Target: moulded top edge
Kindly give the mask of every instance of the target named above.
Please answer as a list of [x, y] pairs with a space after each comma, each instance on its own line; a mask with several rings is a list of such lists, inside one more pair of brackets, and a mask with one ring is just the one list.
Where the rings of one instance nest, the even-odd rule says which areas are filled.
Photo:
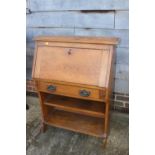
[[104, 44], [117, 45], [119, 42], [119, 38], [115, 37], [89, 37], [73, 36], [38, 36], [33, 39], [36, 41], [42, 41], [61, 42], [76, 43], [84, 43], [99, 44]]

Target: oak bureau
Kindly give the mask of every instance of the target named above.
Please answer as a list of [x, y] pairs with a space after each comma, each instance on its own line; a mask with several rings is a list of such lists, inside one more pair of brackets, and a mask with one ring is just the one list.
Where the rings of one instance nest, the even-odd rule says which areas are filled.
[[113, 89], [114, 70], [115, 54], [115, 48], [118, 43], [118, 38], [90, 37], [83, 37], [49, 36], [40, 36], [35, 38], [35, 51], [33, 63], [32, 77], [35, 82], [36, 88], [38, 93], [42, 114], [42, 130], [44, 133], [46, 125], [50, 125], [78, 132], [103, 138], [104, 142], [104, 146], [106, 144], [108, 135], [109, 127], [109, 116], [110, 100]]

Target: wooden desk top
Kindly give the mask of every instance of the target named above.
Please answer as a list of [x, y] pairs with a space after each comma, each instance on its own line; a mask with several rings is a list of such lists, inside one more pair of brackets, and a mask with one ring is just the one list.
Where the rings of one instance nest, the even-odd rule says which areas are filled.
[[62, 42], [78, 43], [85, 43], [102, 44], [113, 45], [117, 45], [119, 41], [119, 39], [115, 37], [88, 37], [72, 36], [39, 36], [37, 37], [33, 40], [38, 41], [47, 41]]

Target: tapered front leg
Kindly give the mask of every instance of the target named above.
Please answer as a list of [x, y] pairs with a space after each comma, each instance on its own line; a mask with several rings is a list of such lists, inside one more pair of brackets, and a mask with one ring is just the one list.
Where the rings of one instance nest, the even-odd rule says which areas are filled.
[[109, 110], [110, 106], [109, 98], [107, 98], [105, 104], [105, 114], [104, 127], [104, 132], [103, 136], [104, 140], [103, 141], [104, 147], [106, 147], [108, 138], [109, 130], [109, 112], [110, 108]]
[[44, 133], [45, 133], [47, 129], [47, 125], [43, 122], [42, 121], [41, 128], [41, 132]]
[[103, 139], [103, 146], [105, 149], [107, 145], [108, 137], [107, 137]]
[[44, 122], [45, 119], [46, 121], [47, 115], [48, 111], [47, 113], [47, 108], [44, 104], [45, 96], [43, 93], [39, 92], [38, 91], [39, 101], [40, 99], [41, 111], [41, 121], [42, 119], [41, 124], [41, 133], [42, 131], [44, 134], [45, 130], [46, 132], [47, 126]]

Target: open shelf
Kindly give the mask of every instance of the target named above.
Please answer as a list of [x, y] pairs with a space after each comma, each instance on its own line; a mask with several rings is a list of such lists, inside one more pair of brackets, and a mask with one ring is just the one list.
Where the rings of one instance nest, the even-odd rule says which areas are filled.
[[92, 101], [77, 99], [65, 97], [53, 95], [49, 96], [48, 96], [44, 103], [46, 105], [54, 107], [56, 109], [74, 113], [81, 114], [89, 116], [97, 117], [101, 118], [105, 118], [104, 117], [105, 106], [103, 102]]
[[69, 112], [58, 110], [51, 107], [49, 107], [48, 110], [48, 116], [45, 123], [49, 125], [66, 129], [77, 132], [82, 133], [99, 137], [103, 137], [104, 130], [104, 119], [100, 118], [98, 118], [82, 115]]

